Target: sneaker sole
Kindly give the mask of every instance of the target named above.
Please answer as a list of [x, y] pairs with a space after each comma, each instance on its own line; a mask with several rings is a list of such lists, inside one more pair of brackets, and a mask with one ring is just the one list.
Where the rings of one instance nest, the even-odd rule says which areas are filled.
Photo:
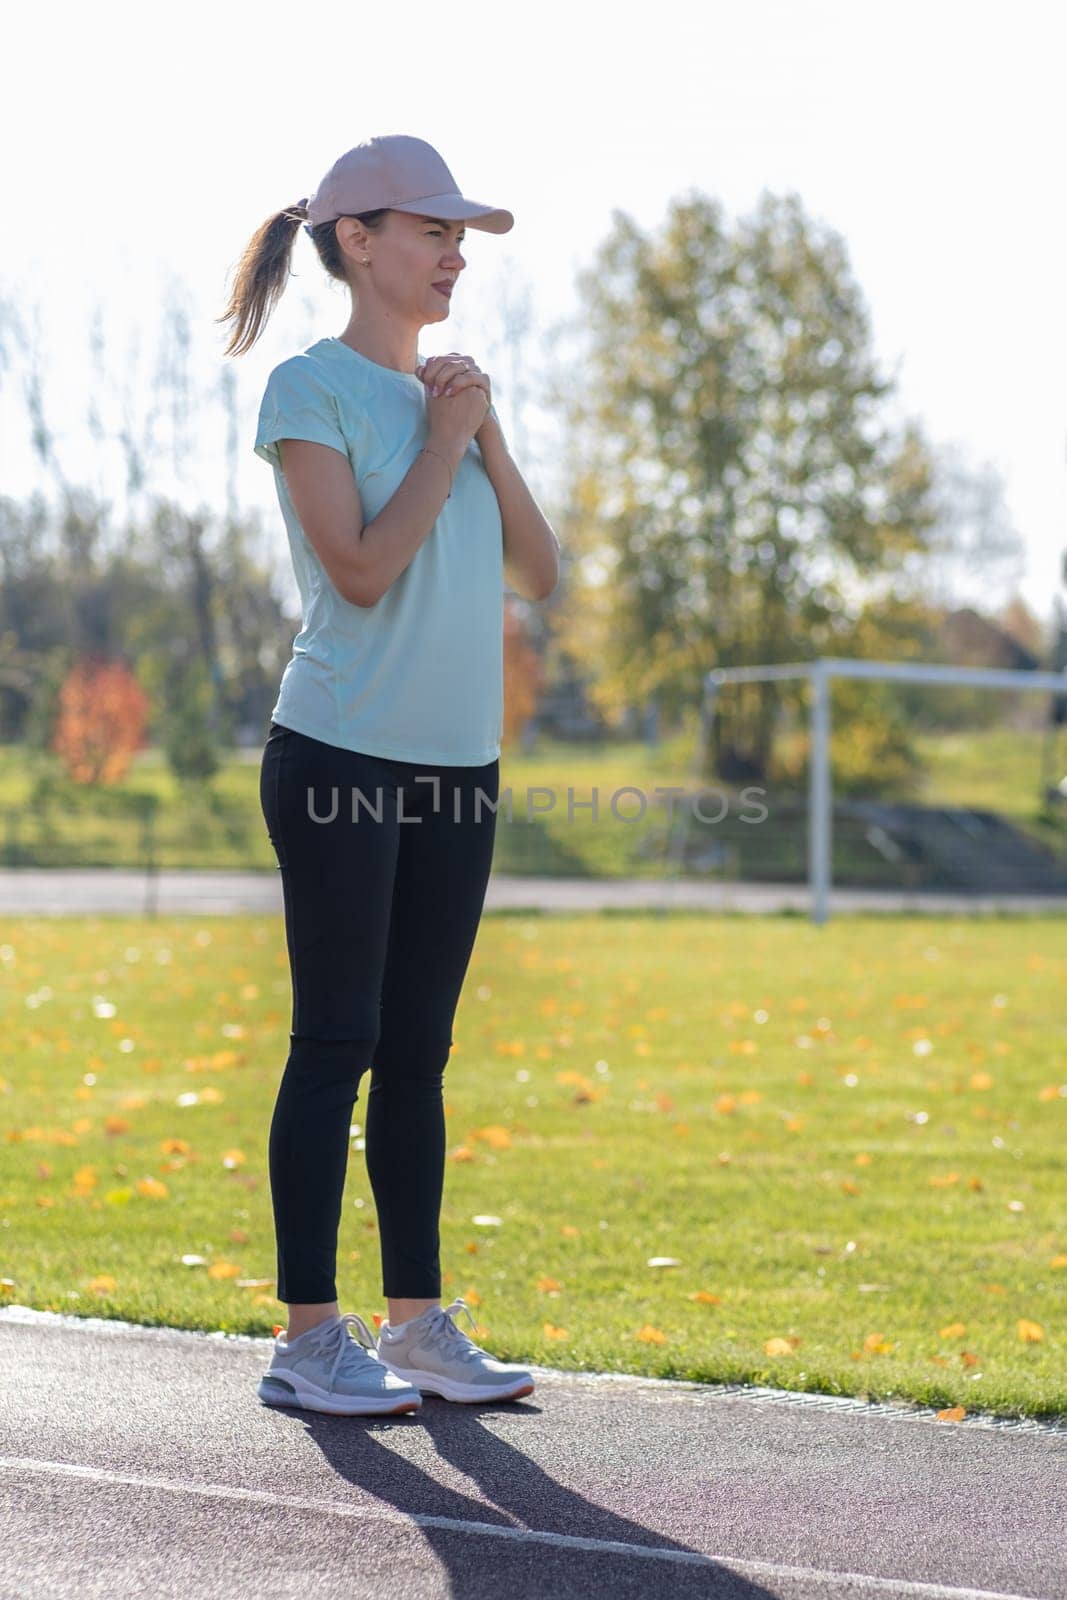
[[418, 1411], [421, 1406], [421, 1395], [409, 1396], [388, 1393], [378, 1396], [341, 1395], [326, 1393], [295, 1375], [284, 1377], [279, 1374], [267, 1373], [261, 1379], [257, 1388], [258, 1397], [265, 1405], [310, 1410], [337, 1415], [389, 1415]]
[[389, 1364], [389, 1370], [402, 1379], [416, 1387], [423, 1393], [427, 1393], [453, 1401], [470, 1402], [516, 1399], [532, 1392], [535, 1385], [531, 1378], [515, 1380], [508, 1384], [492, 1388], [482, 1385], [467, 1385], [416, 1369], [403, 1368]]

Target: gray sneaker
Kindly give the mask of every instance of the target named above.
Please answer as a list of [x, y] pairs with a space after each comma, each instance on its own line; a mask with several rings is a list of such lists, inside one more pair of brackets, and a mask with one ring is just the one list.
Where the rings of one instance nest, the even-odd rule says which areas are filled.
[[398, 1377], [425, 1391], [453, 1401], [486, 1401], [513, 1399], [532, 1392], [534, 1385], [532, 1374], [522, 1366], [500, 1362], [470, 1340], [453, 1319], [452, 1313], [463, 1310], [475, 1329], [477, 1325], [462, 1297], [456, 1298], [447, 1308], [433, 1307], [405, 1325], [399, 1333], [394, 1333], [386, 1320], [381, 1326], [378, 1347], [379, 1358]]
[[272, 1358], [258, 1385], [257, 1394], [265, 1404], [288, 1406], [342, 1415], [389, 1414], [419, 1410], [422, 1402], [418, 1388], [396, 1376], [377, 1358], [373, 1334], [358, 1313], [344, 1313], [319, 1324], [289, 1345], [283, 1332], [276, 1337]]

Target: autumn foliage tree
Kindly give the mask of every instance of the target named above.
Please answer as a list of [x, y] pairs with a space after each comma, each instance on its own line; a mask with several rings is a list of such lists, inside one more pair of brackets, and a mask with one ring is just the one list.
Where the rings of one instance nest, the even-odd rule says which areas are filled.
[[[588, 675], [596, 709], [611, 718], [654, 697], [668, 722], [700, 706], [707, 669], [837, 656], [861, 606], [895, 586], [903, 593], [922, 592], [911, 570], [924, 562], [936, 517], [934, 460], [917, 423], [898, 421], [890, 407], [894, 382], [881, 376], [872, 348], [869, 315], [842, 238], [806, 214], [798, 196], [763, 193], [753, 214], [733, 225], [716, 199], [697, 194], [672, 200], [664, 224], [651, 235], [618, 210], [593, 265], [579, 280], [587, 342], [580, 385], [558, 383], [549, 394], [564, 421], [569, 461], [564, 489], [570, 576], [554, 617], [558, 641]], [[748, 781], [768, 778], [781, 690], [777, 684], [751, 684], [716, 700], [706, 775]]]
[[57, 715], [51, 745], [74, 782], [91, 784], [118, 782], [126, 775], [132, 756], [143, 745], [149, 705], [147, 697], [126, 662], [89, 656], [75, 662], [60, 686]]
[[505, 600], [503, 632], [504, 684], [504, 713], [502, 742], [509, 745], [517, 738], [526, 722], [536, 711], [543, 685], [543, 668], [539, 654], [530, 642], [525, 624], [513, 602], [508, 596]]

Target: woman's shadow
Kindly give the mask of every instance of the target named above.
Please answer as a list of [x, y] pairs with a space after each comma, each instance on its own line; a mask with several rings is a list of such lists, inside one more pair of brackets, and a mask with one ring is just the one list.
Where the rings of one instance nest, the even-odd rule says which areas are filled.
[[[448, 1590], [467, 1600], [505, 1596], [510, 1600], [586, 1600], [602, 1590], [621, 1600], [646, 1600], [650, 1594], [730, 1600], [767, 1600], [771, 1592], [693, 1547], [598, 1504], [560, 1482], [483, 1420], [498, 1416], [515, 1424], [525, 1417], [543, 1444], [545, 1408], [527, 1400], [458, 1404], [427, 1394], [419, 1412], [393, 1418], [335, 1418], [319, 1413], [295, 1413], [339, 1477], [410, 1519], [448, 1577]], [[605, 1498], [612, 1493], [611, 1443], [592, 1434], [582, 1449], [573, 1420], [561, 1423], [549, 1417], [551, 1431], [566, 1427], [586, 1478], [603, 1462], [601, 1481]], [[482, 1497], [442, 1482], [410, 1459], [409, 1431], [427, 1437], [439, 1460], [476, 1485]], [[662, 1472], [661, 1504], [671, 1506], [670, 1465], [648, 1461], [649, 1476]], [[353, 1578], [366, 1558], [366, 1542], [353, 1542]], [[552, 1410], [570, 1411], [562, 1393]], [[374, 1543], [371, 1521], [364, 1539]], [[621, 1408], [616, 1423], [627, 1426]], [[412, 1589], [421, 1587], [412, 1571]]]

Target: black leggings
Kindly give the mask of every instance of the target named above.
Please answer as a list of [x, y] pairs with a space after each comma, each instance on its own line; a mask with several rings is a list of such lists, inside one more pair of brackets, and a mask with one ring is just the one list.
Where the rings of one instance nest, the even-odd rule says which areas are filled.
[[442, 1294], [438, 1228], [444, 1180], [445, 1140], [442, 1078], [451, 1048], [453, 1019], [480, 921], [494, 845], [500, 762], [477, 766], [439, 766], [380, 757], [327, 744], [271, 721], [261, 763], [260, 801], [281, 874], [292, 991], [290, 1046], [269, 1132], [269, 1167], [277, 1245], [277, 1295], [286, 1304], [336, 1301], [336, 1253], [354, 1104], [362, 1074], [372, 1065], [365, 1120], [366, 1165], [378, 1215], [384, 1296], [395, 1298], [437, 1298]]

